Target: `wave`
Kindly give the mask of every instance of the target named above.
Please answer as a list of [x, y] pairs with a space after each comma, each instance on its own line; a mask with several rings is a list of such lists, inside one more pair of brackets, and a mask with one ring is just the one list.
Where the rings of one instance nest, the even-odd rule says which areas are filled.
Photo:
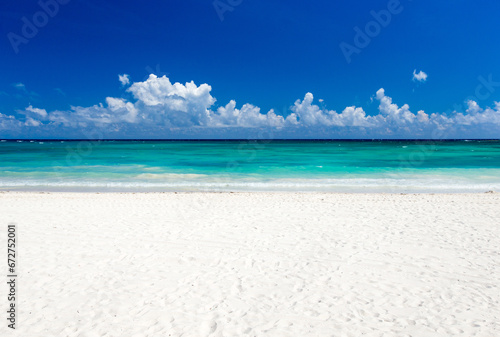
[[234, 191], [243, 192], [261, 192], [266, 191], [279, 192], [376, 192], [397, 193], [401, 192], [412, 193], [448, 193], [471, 192], [500, 191], [500, 181], [492, 182], [482, 182], [475, 180], [439, 179], [378, 179], [374, 178], [346, 179], [271, 179], [264, 181], [245, 179], [205, 178], [197, 179], [201, 177], [190, 177], [196, 179], [189, 180], [177, 179], [173, 181], [140, 181], [136, 180], [120, 181], [98, 180], [67, 180], [59, 181], [37, 180], [0, 180], [0, 190], [49, 190], [88, 191], [182, 191], [193, 192], [197, 191], [212, 192]]
[[201, 174], [187, 174], [165, 173], [144, 173], [136, 176], [136, 178], [141, 179], [188, 179], [199, 178], [203, 178], [207, 177], [207, 175]]

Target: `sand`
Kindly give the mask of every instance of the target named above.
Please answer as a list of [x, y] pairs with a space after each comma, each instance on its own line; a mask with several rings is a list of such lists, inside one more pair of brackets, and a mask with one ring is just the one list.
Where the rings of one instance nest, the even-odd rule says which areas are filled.
[[[19, 248], [18, 322], [16, 332], [7, 328], [7, 285], [3, 281], [0, 312], [4, 312], [0, 329], [0, 336], [44, 337], [55, 336], [352, 336], [500, 336], [500, 194], [439, 194], [433, 195], [282, 193], [129, 193], [8, 193], [0, 193], [2, 262], [6, 256], [6, 227], [9, 222], [17, 223]], [[1, 269], [5, 276], [7, 267], [4, 261]]]

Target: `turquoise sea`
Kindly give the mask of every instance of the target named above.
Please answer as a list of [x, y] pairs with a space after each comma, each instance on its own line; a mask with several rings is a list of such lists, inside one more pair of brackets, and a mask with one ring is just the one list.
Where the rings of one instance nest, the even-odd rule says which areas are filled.
[[59, 141], [11, 141], [1, 140], [0, 145], [0, 190], [73, 191], [316, 191], [341, 192], [472, 192], [500, 191], [500, 141], [277, 141]]

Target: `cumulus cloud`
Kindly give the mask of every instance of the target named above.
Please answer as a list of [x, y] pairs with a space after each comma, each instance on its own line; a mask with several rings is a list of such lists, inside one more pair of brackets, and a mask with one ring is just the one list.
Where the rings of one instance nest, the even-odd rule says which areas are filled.
[[312, 93], [307, 93], [302, 101], [297, 100], [291, 110], [294, 112], [288, 116], [287, 120], [290, 124], [299, 125], [306, 127], [319, 126], [332, 126], [341, 127], [354, 126], [371, 127], [373, 117], [366, 115], [362, 108], [353, 106], [345, 108], [341, 113], [331, 110], [322, 109], [317, 105], [313, 104], [314, 97]]
[[47, 111], [44, 109], [35, 108], [31, 105], [30, 105], [24, 110], [27, 112], [31, 112], [44, 118], [45, 117], [47, 117]]
[[13, 116], [0, 113], [0, 134], [2, 132], [8, 135], [7, 132], [10, 131], [14, 131], [14, 132], [23, 130], [22, 125], [24, 124], [19, 120], [17, 119]]
[[209, 125], [215, 127], [271, 127], [280, 128], [284, 126], [284, 118], [275, 114], [274, 110], [270, 110], [267, 114], [262, 114], [259, 107], [256, 107], [250, 104], [244, 104], [241, 109], [236, 109], [236, 101], [232, 100], [224, 107], [219, 107], [215, 114], [210, 114], [210, 120]]
[[258, 106], [247, 103], [240, 106], [233, 100], [221, 106], [216, 106], [216, 99], [211, 95], [212, 87], [206, 83], [198, 85], [193, 82], [182, 84], [177, 82], [173, 83], [165, 76], [150, 75], [145, 81], [132, 83], [125, 91], [129, 98], [107, 97], [105, 102], [88, 107], [72, 106], [67, 110], [50, 111], [30, 105], [18, 113], [16, 117], [0, 113], [0, 137], [13, 136], [81, 137], [97, 130], [104, 137], [119, 138], [257, 138], [264, 133], [267, 138], [458, 138], [470, 138], [497, 137], [500, 131], [500, 102], [493, 107], [482, 108], [474, 101], [469, 101], [465, 113], [427, 113], [421, 110], [414, 113], [407, 104], [398, 106], [382, 87], [373, 98], [378, 102], [378, 113], [367, 114], [362, 107], [348, 106], [339, 111], [329, 110], [316, 104], [312, 93], [306, 93], [303, 99], [296, 100], [289, 110], [278, 114], [272, 109], [264, 113]]
[[38, 126], [42, 123], [41, 122], [30, 117], [28, 117], [25, 122], [24, 125], [29, 126]]
[[147, 80], [142, 82], [134, 82], [127, 91], [131, 92], [137, 101], [137, 105], [145, 115], [144, 117], [161, 117], [167, 125], [176, 126], [182, 126], [207, 125], [209, 120], [209, 113], [208, 109], [215, 103], [215, 99], [211, 96], [210, 92], [212, 88], [207, 84], [202, 84], [198, 86], [193, 82], [189, 82], [185, 84], [177, 83], [172, 84], [167, 76], [158, 77], [152, 73]]
[[413, 72], [413, 81], [425, 82], [427, 79], [428, 75], [424, 72], [421, 69], [417, 74], [416, 69]]
[[121, 74], [123, 75], [118, 75], [120, 83], [124, 86], [129, 84], [130, 82], [130, 78], [128, 74]]

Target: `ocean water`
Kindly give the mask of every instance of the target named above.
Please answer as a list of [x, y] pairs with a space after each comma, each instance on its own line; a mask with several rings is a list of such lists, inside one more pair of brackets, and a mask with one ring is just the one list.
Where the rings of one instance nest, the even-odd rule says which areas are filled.
[[303, 191], [348, 192], [473, 192], [500, 191], [500, 141], [28, 141], [4, 141], [0, 142], [0, 190], [75, 191]]

